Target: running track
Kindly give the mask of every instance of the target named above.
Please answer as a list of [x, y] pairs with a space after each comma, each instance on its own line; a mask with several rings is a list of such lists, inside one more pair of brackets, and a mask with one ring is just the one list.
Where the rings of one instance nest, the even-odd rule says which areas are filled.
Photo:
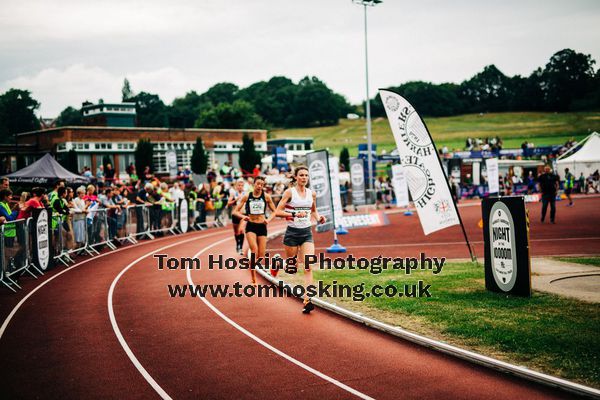
[[[99, 398], [149, 399], [169, 396], [176, 399], [195, 398], [278, 398], [282, 399], [377, 398], [383, 399], [414, 398], [426, 399], [457, 398], [503, 399], [508, 398], [568, 398], [564, 394], [461, 361], [386, 335], [320, 310], [308, 316], [300, 314], [301, 302], [290, 298], [209, 298], [210, 306], [196, 297], [170, 299], [166, 284], [249, 282], [248, 271], [230, 270], [159, 271], [151, 255], [159, 249], [175, 257], [200, 255], [204, 266], [210, 253], [234, 256], [231, 228], [212, 230], [145, 242], [67, 269], [57, 268], [39, 281], [24, 279], [26, 289], [18, 294], [0, 293], [0, 319], [5, 322], [0, 331], [0, 392], [3, 398]], [[48, 282], [23, 302], [7, 324], [5, 319], [17, 303], [43, 281]], [[109, 310], [114, 312], [113, 326]]]

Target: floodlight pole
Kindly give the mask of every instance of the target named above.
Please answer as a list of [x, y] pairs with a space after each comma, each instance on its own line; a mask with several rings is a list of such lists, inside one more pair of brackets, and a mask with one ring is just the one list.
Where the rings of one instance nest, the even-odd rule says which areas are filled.
[[367, 168], [368, 174], [368, 183], [369, 193], [372, 194], [373, 188], [372, 138], [372, 130], [370, 106], [369, 87], [368, 53], [367, 26], [367, 6], [374, 6], [381, 2], [381, 0], [353, 0], [353, 3], [362, 5], [364, 10], [364, 31], [365, 53], [365, 67], [366, 89], [366, 97], [365, 108], [367, 139], [367, 158], [368, 164]]

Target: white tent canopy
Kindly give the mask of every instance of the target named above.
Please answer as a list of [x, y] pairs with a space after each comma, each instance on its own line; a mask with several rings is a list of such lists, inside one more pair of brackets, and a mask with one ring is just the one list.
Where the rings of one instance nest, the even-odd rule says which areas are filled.
[[569, 171], [574, 175], [577, 180], [582, 172], [585, 178], [586, 178], [600, 168], [600, 134], [594, 132], [583, 140], [578, 150], [572, 153], [566, 153], [560, 158], [556, 162], [559, 175], [564, 178], [564, 169], [569, 167]]

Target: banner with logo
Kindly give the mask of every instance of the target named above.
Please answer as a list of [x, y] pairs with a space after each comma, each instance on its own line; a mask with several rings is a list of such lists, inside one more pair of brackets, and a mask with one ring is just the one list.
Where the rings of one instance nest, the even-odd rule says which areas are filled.
[[179, 204], [177, 209], [178, 211], [178, 226], [179, 230], [183, 233], [187, 232], [189, 228], [188, 203], [187, 199], [180, 199]]
[[333, 209], [331, 189], [331, 183], [329, 178], [328, 153], [326, 150], [321, 150], [306, 154], [310, 182], [309, 180], [310, 187], [316, 194], [316, 207], [319, 214], [325, 216], [327, 220], [325, 224], [317, 225], [317, 231], [322, 232], [334, 229], [333, 220]]
[[379, 91], [392, 130], [411, 195], [425, 235], [429, 234], [448, 227], [460, 224], [460, 220], [451, 195], [446, 177], [442, 169], [441, 164], [430, 134], [421, 118], [407, 100], [391, 91], [383, 89]]
[[364, 164], [362, 159], [358, 158], [350, 158], [350, 170], [352, 189], [352, 204], [356, 206], [366, 204], [365, 191], [365, 177]]
[[168, 150], [165, 154], [167, 167], [168, 168], [170, 177], [176, 177], [178, 172], [177, 163], [177, 156], [176, 151], [172, 150]]
[[403, 167], [399, 164], [392, 165], [392, 183], [396, 198], [396, 203], [397, 207], [408, 207], [409, 203], [408, 187], [407, 186], [406, 178]]
[[330, 186], [332, 190], [332, 196], [334, 213], [336, 228], [343, 224], [342, 218], [343, 216], [343, 209], [341, 199], [340, 187], [339, 172], [339, 159], [336, 157], [329, 157], [329, 166]]
[[484, 266], [485, 274], [485, 284], [487, 290], [503, 293], [509, 293], [527, 297], [531, 295], [531, 277], [530, 266], [528, 220], [524, 197], [518, 197], [486, 198], [482, 200], [482, 211], [484, 242], [485, 262]]
[[486, 164], [487, 176], [488, 184], [488, 188], [489, 193], [499, 193], [499, 181], [498, 162], [498, 158], [490, 158], [485, 160]]
[[51, 264], [52, 256], [52, 236], [50, 228], [50, 217], [47, 209], [34, 209], [32, 213], [32, 232], [33, 238], [32, 242], [33, 248], [33, 263], [42, 271], [46, 271]]

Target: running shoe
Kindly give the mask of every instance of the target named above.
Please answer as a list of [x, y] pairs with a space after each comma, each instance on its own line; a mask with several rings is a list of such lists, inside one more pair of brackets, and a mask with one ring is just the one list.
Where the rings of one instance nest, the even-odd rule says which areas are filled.
[[310, 300], [304, 304], [304, 309], [303, 307], [302, 313], [307, 314], [309, 314], [315, 308], [311, 301]]

